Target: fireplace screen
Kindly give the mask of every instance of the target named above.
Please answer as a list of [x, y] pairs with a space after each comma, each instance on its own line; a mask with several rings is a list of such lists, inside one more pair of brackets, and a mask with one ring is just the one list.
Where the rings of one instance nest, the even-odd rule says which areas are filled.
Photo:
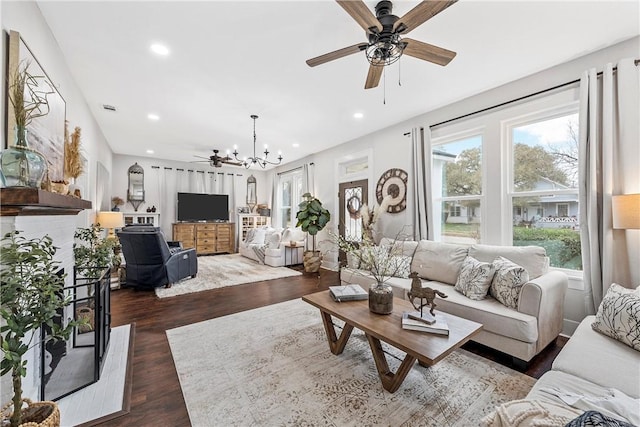
[[[75, 328], [69, 340], [49, 341], [42, 347], [41, 360], [41, 399], [46, 400], [57, 400], [99, 380], [102, 366], [108, 347], [110, 335], [110, 268], [97, 270], [74, 267], [74, 285], [63, 289], [66, 295], [71, 295], [72, 299], [70, 303], [56, 320], [61, 322], [71, 317], [86, 320], [83, 324]], [[42, 329], [43, 338], [48, 331], [46, 324]]]

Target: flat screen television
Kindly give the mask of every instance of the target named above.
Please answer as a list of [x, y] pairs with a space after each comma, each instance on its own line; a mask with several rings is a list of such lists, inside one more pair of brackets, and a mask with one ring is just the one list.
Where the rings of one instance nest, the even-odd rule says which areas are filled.
[[212, 222], [229, 221], [229, 206], [228, 195], [224, 194], [181, 193], [179, 192], [177, 196], [177, 221], [192, 222], [203, 221]]

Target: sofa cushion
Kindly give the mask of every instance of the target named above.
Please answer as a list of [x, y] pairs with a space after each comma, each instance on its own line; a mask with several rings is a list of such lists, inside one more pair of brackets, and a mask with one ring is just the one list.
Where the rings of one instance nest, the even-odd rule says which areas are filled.
[[392, 254], [397, 255], [402, 255], [406, 256], [413, 257], [419, 242], [407, 240], [396, 240], [389, 238], [383, 237], [380, 242], [380, 246], [387, 248]]
[[476, 300], [480, 300], [486, 297], [494, 275], [495, 269], [492, 263], [481, 262], [468, 255], [463, 263], [457, 280], [455, 286], [455, 290], [459, 291], [469, 298]]
[[410, 268], [412, 259], [410, 256], [399, 255], [390, 257], [390, 261], [392, 272], [392, 276], [400, 278], [408, 278], [410, 273]]
[[592, 328], [596, 331], [604, 334], [625, 344], [640, 352], [640, 287], [634, 290], [625, 288], [619, 285], [614, 283], [608, 290], [598, 309], [595, 320], [592, 324]]
[[280, 232], [279, 232], [274, 229], [273, 231], [269, 232], [266, 233], [265, 240], [266, 247], [269, 249], [278, 249], [281, 240], [281, 236]]
[[517, 309], [520, 292], [523, 285], [529, 281], [528, 273], [525, 268], [518, 265], [503, 257], [499, 256], [493, 261], [495, 272], [490, 287], [490, 294], [497, 300], [506, 306]]
[[544, 274], [548, 271], [549, 263], [549, 259], [546, 255], [546, 250], [538, 246], [503, 246], [475, 244], [469, 248], [469, 255], [480, 261], [487, 262], [492, 262], [496, 257], [501, 256], [523, 267], [527, 270], [530, 280], [538, 277]]
[[431, 280], [452, 284], [456, 283], [462, 264], [468, 253], [467, 247], [461, 245], [424, 240], [420, 240], [414, 254], [411, 266], [411, 271], [417, 272], [421, 278]]
[[553, 369], [581, 377], [589, 381], [604, 387], [613, 387], [636, 399], [640, 398], [640, 354], [628, 346], [593, 330], [591, 324], [596, 316], [587, 316], [580, 324], [553, 363]]
[[[640, 425], [640, 411], [638, 411], [638, 401], [617, 389], [610, 386], [599, 385], [580, 377], [560, 371], [551, 370], [542, 375], [527, 395], [527, 399], [564, 405], [568, 405], [563, 399], [570, 399], [572, 407], [597, 410], [610, 417], [621, 420], [625, 420], [635, 425]], [[576, 395], [583, 399], [575, 399]]]

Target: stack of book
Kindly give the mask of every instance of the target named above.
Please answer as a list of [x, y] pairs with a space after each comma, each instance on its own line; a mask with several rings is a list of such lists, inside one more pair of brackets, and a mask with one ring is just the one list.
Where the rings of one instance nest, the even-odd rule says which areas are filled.
[[354, 284], [342, 286], [329, 286], [329, 293], [333, 300], [338, 302], [360, 300], [364, 300], [368, 299], [368, 294], [361, 286]]
[[425, 314], [421, 317], [419, 312], [404, 312], [402, 318], [402, 325], [403, 329], [419, 331], [449, 336], [449, 328], [445, 317], [441, 314], [436, 314], [432, 317], [429, 313]]

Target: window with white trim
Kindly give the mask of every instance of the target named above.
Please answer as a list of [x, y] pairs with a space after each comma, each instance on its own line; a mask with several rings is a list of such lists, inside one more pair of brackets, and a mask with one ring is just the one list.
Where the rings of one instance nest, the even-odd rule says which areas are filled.
[[285, 228], [295, 226], [297, 221], [296, 217], [298, 206], [302, 199], [302, 171], [301, 169], [279, 175], [279, 189], [278, 193], [280, 198], [278, 206], [280, 211], [277, 217], [280, 223], [274, 226]]

